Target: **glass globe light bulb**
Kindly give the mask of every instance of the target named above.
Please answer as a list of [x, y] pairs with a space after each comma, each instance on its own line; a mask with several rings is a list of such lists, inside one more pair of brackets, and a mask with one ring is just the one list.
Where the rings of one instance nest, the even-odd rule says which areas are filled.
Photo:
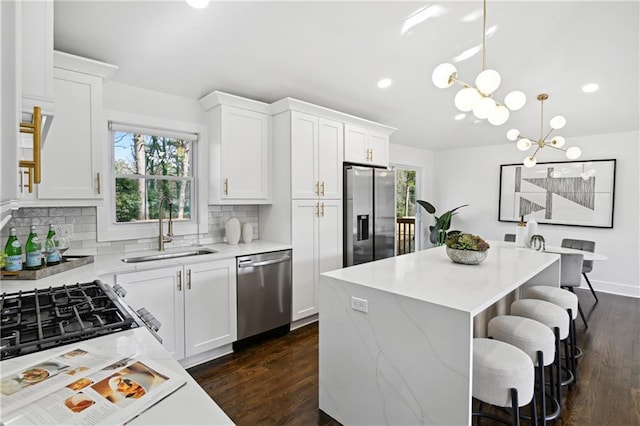
[[515, 129], [511, 129], [507, 132], [506, 136], [508, 140], [513, 141], [517, 140], [520, 134], [519, 130]]
[[493, 93], [499, 87], [501, 80], [500, 74], [497, 71], [488, 69], [481, 72], [477, 77], [475, 81], [476, 87], [485, 95], [489, 95]]
[[525, 105], [526, 101], [526, 95], [521, 91], [513, 91], [506, 95], [504, 102], [506, 107], [513, 111], [516, 111], [520, 109]]
[[556, 130], [560, 129], [564, 127], [566, 123], [566, 119], [562, 116], [554, 116], [550, 121], [550, 125], [552, 129]]
[[551, 144], [553, 147], [560, 148], [565, 145], [565, 139], [561, 136], [557, 136], [552, 139]]
[[522, 138], [517, 142], [516, 146], [519, 150], [524, 151], [528, 150], [531, 146], [531, 142], [530, 140], [526, 138]]
[[579, 147], [571, 147], [567, 149], [566, 153], [566, 157], [569, 159], [573, 160], [578, 159], [581, 155], [582, 153]]
[[523, 163], [525, 167], [530, 168], [536, 165], [537, 161], [535, 158], [536, 157], [529, 156], [524, 159]]
[[455, 77], [457, 73], [457, 68], [453, 65], [448, 63], [444, 63], [437, 66], [434, 70], [432, 74], [432, 80], [435, 86], [442, 89], [447, 88], [455, 83], [451, 80], [451, 76]]
[[486, 119], [489, 115], [495, 108], [496, 105], [492, 98], [486, 97], [482, 97], [473, 108], [473, 114], [479, 119]]
[[473, 110], [476, 104], [482, 97], [475, 88], [468, 87], [462, 89], [458, 91], [454, 99], [455, 106], [461, 111], [466, 112]]
[[489, 123], [493, 125], [498, 126], [504, 124], [508, 119], [510, 115], [509, 111], [506, 107], [501, 105], [497, 105], [490, 114], [488, 118]]

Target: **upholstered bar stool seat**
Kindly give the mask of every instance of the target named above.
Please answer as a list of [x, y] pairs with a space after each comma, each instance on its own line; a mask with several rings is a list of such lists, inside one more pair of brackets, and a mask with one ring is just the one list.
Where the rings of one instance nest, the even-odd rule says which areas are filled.
[[[539, 386], [541, 412], [545, 414], [540, 416], [543, 424], [558, 417], [560, 413], [560, 403], [553, 394], [550, 398], [555, 406], [550, 414], [547, 414], [546, 405], [545, 376], [544, 367], [552, 365], [555, 359], [555, 335], [548, 326], [532, 319], [513, 315], [501, 315], [491, 319], [488, 325], [488, 336], [512, 345], [520, 349], [530, 357], [537, 371], [537, 379]], [[555, 391], [555, 387], [552, 381], [551, 389]]]
[[578, 313], [578, 308], [579, 304], [577, 295], [570, 291], [555, 287], [542, 285], [540, 286], [533, 286], [528, 288], [525, 293], [527, 298], [543, 300], [553, 303], [571, 313], [570, 333], [569, 338], [571, 346], [572, 370], [575, 378], [577, 379], [577, 369], [576, 365], [577, 359], [582, 356], [582, 351], [576, 343], [577, 338], [576, 333], [575, 323]]
[[570, 318], [566, 310], [559, 306], [545, 300], [531, 299], [521, 299], [511, 303], [511, 315], [526, 317], [537, 321], [547, 326], [554, 332], [556, 343], [555, 347], [556, 353], [555, 357], [556, 373], [556, 387], [555, 394], [558, 401], [562, 401], [562, 394], [561, 385], [567, 385], [573, 381], [574, 377], [570, 368], [567, 368], [567, 379], [562, 381], [560, 374], [560, 351], [561, 341], [567, 342], [569, 334], [570, 324]]
[[[514, 346], [497, 340], [484, 338], [474, 338], [473, 343], [473, 375], [472, 396], [479, 401], [499, 407], [510, 407], [512, 411], [512, 424], [519, 424], [519, 408], [532, 402], [534, 389], [534, 367], [531, 359], [526, 353]], [[496, 416], [478, 412], [472, 414], [477, 417], [488, 417], [496, 419]]]

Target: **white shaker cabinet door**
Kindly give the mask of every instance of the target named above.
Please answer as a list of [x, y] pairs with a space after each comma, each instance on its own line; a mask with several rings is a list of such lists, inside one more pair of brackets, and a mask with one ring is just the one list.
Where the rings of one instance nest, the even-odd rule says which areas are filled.
[[344, 135], [343, 124], [339, 122], [323, 119], [319, 119], [318, 126], [318, 139], [317, 160], [318, 180], [320, 183], [320, 198], [333, 199], [342, 199], [343, 166], [344, 148]]
[[102, 159], [103, 139], [106, 133], [99, 130], [102, 104], [102, 78], [62, 69], [54, 68], [54, 80], [56, 112], [42, 150], [42, 181], [37, 187], [39, 199], [91, 199], [102, 198], [98, 175], [102, 170], [103, 164]]
[[156, 269], [152, 270], [120, 274], [116, 275], [116, 282], [128, 291], [124, 299], [133, 309], [137, 310], [144, 307], [161, 322], [161, 326], [158, 334], [162, 338], [164, 347], [177, 359], [184, 359], [184, 308], [183, 295], [184, 287], [183, 266]]
[[293, 111], [291, 114], [291, 159], [292, 177], [291, 181], [292, 189], [292, 198], [303, 199], [308, 199], [317, 198], [319, 191], [318, 171], [317, 164], [318, 118], [314, 116]]
[[363, 164], [369, 163], [369, 153], [368, 148], [367, 133], [366, 129], [346, 124], [344, 128], [344, 161]]
[[236, 270], [235, 259], [184, 265], [186, 278], [184, 291], [185, 299], [185, 349], [187, 357], [231, 343], [236, 340], [237, 335], [236, 298]]
[[269, 163], [270, 131], [269, 116], [265, 114], [224, 105], [222, 107], [221, 128], [220, 165], [222, 184], [223, 188], [221, 198], [226, 199], [267, 199], [269, 195]]
[[370, 163], [374, 165], [388, 167], [389, 163], [389, 136], [385, 134], [372, 131], [368, 131], [368, 137], [370, 153]]
[[342, 201], [338, 200], [320, 200], [320, 215], [318, 219], [318, 255], [317, 259], [318, 265], [318, 274], [329, 271], [342, 268], [343, 266], [343, 250], [342, 237], [343, 231], [342, 227], [343, 221]]
[[292, 322], [314, 314], [318, 312], [317, 279], [318, 272], [317, 265], [317, 222], [319, 207], [317, 200], [292, 200], [292, 242], [293, 254], [292, 271], [293, 275], [292, 300]]

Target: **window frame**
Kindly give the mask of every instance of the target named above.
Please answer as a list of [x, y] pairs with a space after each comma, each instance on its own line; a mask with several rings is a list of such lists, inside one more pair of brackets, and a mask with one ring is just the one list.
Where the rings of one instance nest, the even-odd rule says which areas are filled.
[[149, 248], [157, 248], [152, 242], [158, 238], [158, 220], [153, 220], [134, 222], [116, 222], [115, 193], [115, 182], [116, 174], [114, 168], [114, 130], [110, 130], [109, 122], [138, 130], [144, 134], [151, 129], [156, 136], [166, 131], [165, 136], [172, 137], [189, 134], [198, 137], [191, 142], [191, 159], [190, 168], [191, 190], [191, 218], [174, 222], [174, 235], [183, 236], [193, 235], [196, 239], [193, 243], [197, 243], [198, 234], [208, 234], [208, 210], [206, 194], [208, 190], [207, 168], [205, 160], [208, 155], [207, 138], [207, 128], [203, 124], [186, 122], [112, 111], [106, 112], [104, 139], [108, 163], [104, 182], [104, 202], [97, 206], [97, 242], [152, 238]]

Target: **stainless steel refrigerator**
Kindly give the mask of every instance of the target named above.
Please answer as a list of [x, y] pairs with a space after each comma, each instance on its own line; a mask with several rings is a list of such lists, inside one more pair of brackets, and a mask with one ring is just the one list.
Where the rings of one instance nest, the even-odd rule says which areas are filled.
[[344, 165], [344, 172], [344, 252], [344, 266], [349, 266], [394, 256], [396, 235], [395, 171], [384, 169], [352, 165]]

